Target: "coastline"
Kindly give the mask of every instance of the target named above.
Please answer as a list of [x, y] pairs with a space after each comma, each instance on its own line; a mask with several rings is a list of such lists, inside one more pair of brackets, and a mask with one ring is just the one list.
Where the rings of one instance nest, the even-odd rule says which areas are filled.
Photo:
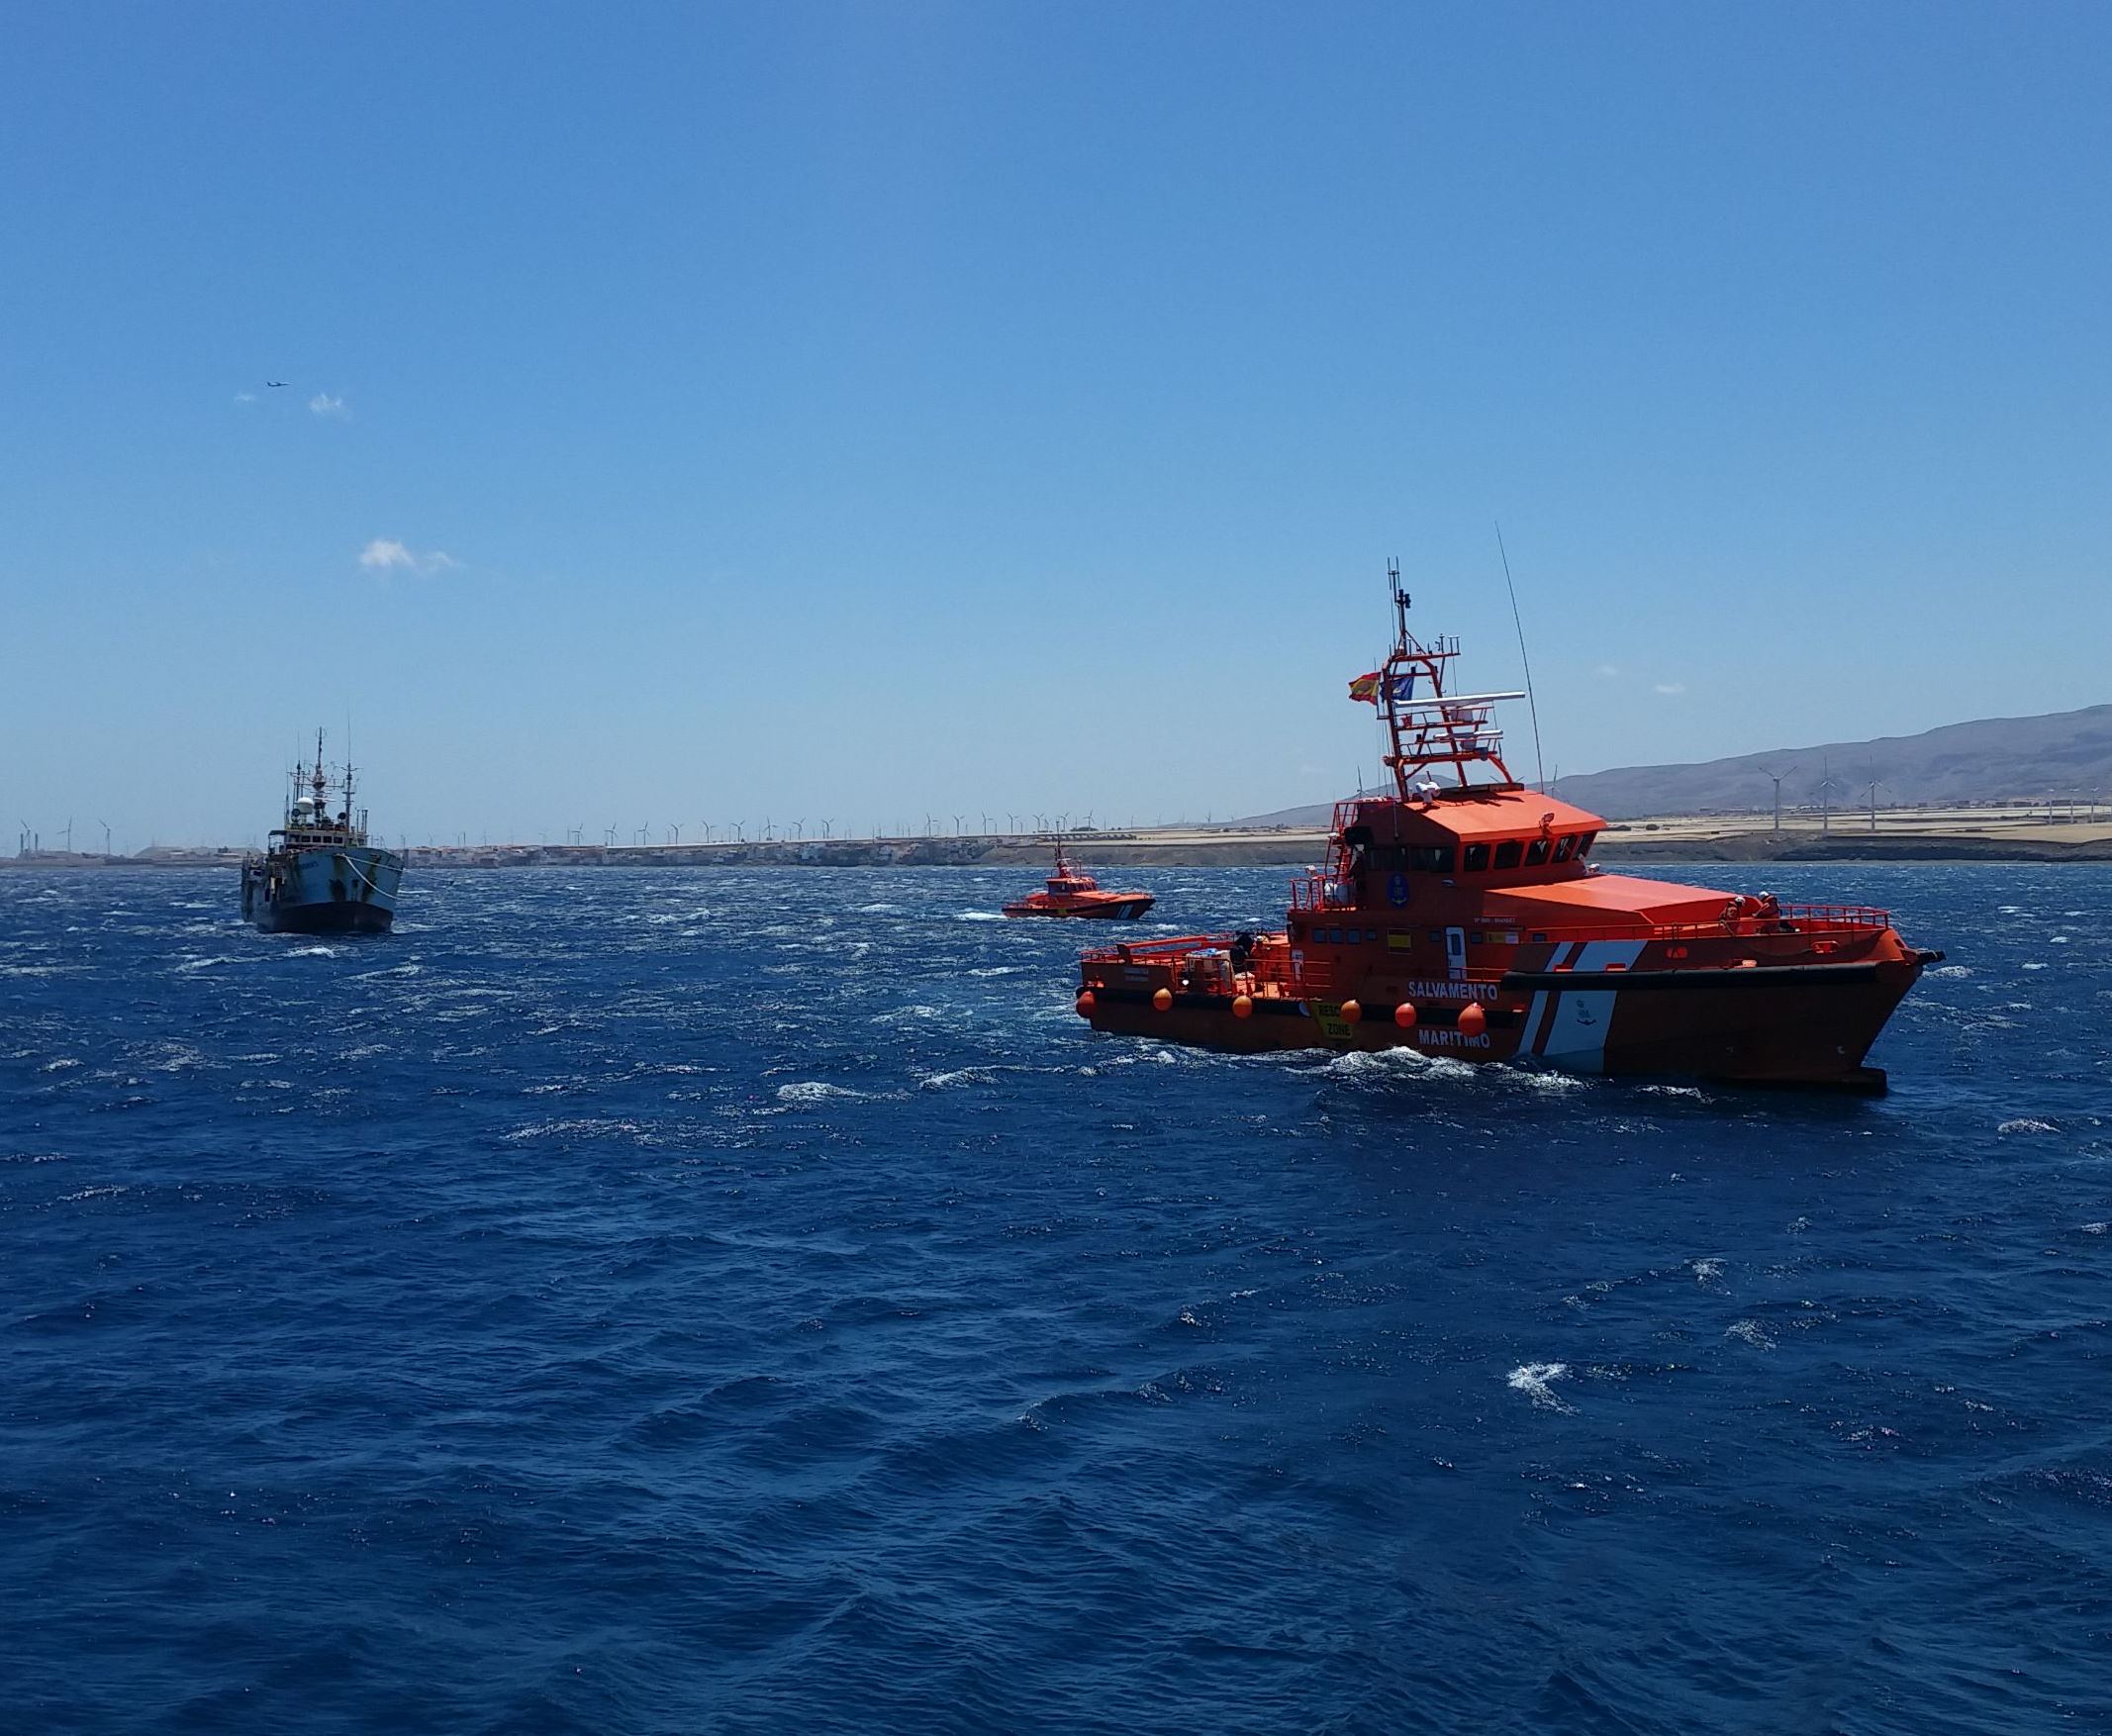
[[[756, 841], [683, 845], [543, 845], [412, 846], [409, 853], [412, 868], [603, 867], [1000, 867], [1046, 868], [1050, 842], [1030, 837], [933, 836], [923, 838]], [[2046, 837], [1935, 831], [1905, 833], [1730, 831], [1697, 835], [1649, 836], [1632, 824], [1607, 829], [1592, 856], [1604, 866], [1831, 861], [2058, 863], [2112, 861], [2112, 827], [2098, 835]], [[1280, 829], [1263, 832], [1203, 831], [1104, 834], [1069, 840], [1080, 862], [1093, 870], [1267, 866], [1302, 868], [1324, 860], [1327, 838], [1320, 831]], [[144, 869], [239, 867], [243, 851], [200, 849], [133, 857], [51, 853], [0, 858], [0, 869]]]

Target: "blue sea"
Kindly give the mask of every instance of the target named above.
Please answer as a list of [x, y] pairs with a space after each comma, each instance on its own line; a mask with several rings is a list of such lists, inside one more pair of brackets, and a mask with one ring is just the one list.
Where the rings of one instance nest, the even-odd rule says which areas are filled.
[[[1078, 927], [996, 919], [1031, 870], [411, 870], [395, 935], [329, 942], [242, 927], [235, 872], [0, 873], [0, 1728], [26, 1732], [2005, 1732], [2112, 1725], [2112, 869], [1838, 865], [1766, 869], [1777, 893], [1889, 905], [1911, 940], [1945, 949], [1872, 1053], [1894, 1088], [1879, 1100], [1574, 1079], [1401, 1056], [1228, 1058], [1089, 1033], [1071, 1011]], [[1261, 923], [1282, 911], [1282, 870], [1145, 874], [1162, 899], [1144, 932]]]

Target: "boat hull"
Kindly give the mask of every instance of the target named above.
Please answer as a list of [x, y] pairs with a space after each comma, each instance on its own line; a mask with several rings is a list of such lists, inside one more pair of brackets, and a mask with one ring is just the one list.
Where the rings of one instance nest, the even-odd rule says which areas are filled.
[[405, 861], [400, 853], [358, 845], [285, 852], [244, 864], [240, 905], [243, 916], [263, 931], [317, 934], [381, 933], [391, 928]]
[[1935, 954], [1912, 954], [1863, 964], [1570, 977], [1558, 984], [1517, 972], [1493, 993], [1484, 984], [1471, 991], [1487, 1001], [1478, 1029], [1462, 1029], [1466, 985], [1456, 1006], [1433, 1001], [1417, 1006], [1412, 1026], [1395, 1024], [1391, 1007], [1360, 1009], [1352, 1021], [1334, 1001], [1250, 996], [1242, 1017], [1230, 994], [1179, 992], [1162, 1009], [1150, 988], [1099, 984], [1079, 1009], [1097, 1030], [1242, 1052], [1302, 1048], [1374, 1051], [1399, 1047], [1474, 1063], [1514, 1063], [1571, 1072], [1635, 1077], [1682, 1076], [1737, 1083], [1883, 1091], [1886, 1079], [1864, 1060], [1896, 1006]]
[[1065, 903], [1024, 901], [1003, 907], [1007, 917], [1038, 916], [1119, 920], [1136, 919], [1146, 913], [1156, 900], [1149, 893], [1128, 895], [1108, 895], [1085, 901], [1074, 901]]

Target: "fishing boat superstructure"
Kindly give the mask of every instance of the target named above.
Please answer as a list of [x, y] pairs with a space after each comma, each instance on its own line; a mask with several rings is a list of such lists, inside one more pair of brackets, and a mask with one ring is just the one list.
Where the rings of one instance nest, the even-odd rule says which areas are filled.
[[1603, 872], [1587, 858], [1605, 822], [1596, 815], [1522, 785], [1503, 763], [1493, 708], [1522, 694], [1448, 692], [1457, 639], [1418, 640], [1408, 629], [1409, 597], [1390, 564], [1396, 638], [1382, 667], [1351, 682], [1351, 697], [1380, 708], [1394, 791], [1337, 804], [1326, 865], [1295, 883], [1285, 927], [1276, 933], [1196, 936], [1094, 950], [1083, 956], [1078, 1010], [1096, 1028], [1236, 1050], [1317, 1046], [1364, 1049], [1403, 1046], [1469, 1061], [1514, 1061], [1576, 1071], [1883, 1090], [1884, 1075], [1864, 1060], [1892, 1010], [1937, 953], [1907, 946], [1882, 911], [1851, 906], [1785, 906], [1776, 899]]
[[[323, 759], [324, 733], [318, 729], [315, 763], [296, 766], [282, 826], [270, 832], [266, 851], [246, 856], [242, 865], [241, 906], [243, 916], [265, 931], [381, 933], [391, 927], [405, 861], [403, 854], [368, 843], [366, 811], [353, 809], [353, 768], [348, 762], [334, 780]], [[332, 812], [332, 790], [338, 795], [338, 810]]]

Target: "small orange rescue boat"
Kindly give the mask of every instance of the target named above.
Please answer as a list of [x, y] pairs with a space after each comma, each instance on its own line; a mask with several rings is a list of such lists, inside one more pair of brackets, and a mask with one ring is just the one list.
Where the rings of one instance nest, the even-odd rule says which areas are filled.
[[1135, 919], [1155, 903], [1153, 895], [1140, 891], [1109, 892], [1100, 889], [1095, 878], [1074, 867], [1059, 840], [1056, 847], [1055, 873], [1048, 878], [1045, 889], [1002, 907], [1007, 917], [1044, 916]]

